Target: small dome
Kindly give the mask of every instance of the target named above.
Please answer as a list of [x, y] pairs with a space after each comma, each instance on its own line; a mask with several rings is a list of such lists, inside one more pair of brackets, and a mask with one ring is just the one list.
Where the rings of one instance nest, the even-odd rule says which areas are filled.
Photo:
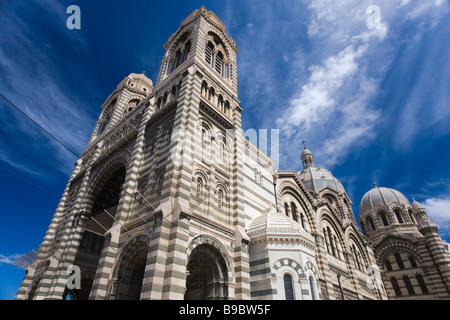
[[302, 171], [298, 172], [298, 175], [307, 188], [311, 191], [317, 193], [323, 189], [329, 187], [339, 192], [345, 193], [345, 190], [341, 183], [333, 176], [331, 172], [325, 169], [321, 168], [317, 168], [313, 166], [310, 166], [303, 169]]
[[425, 210], [425, 209], [422, 205], [422, 204], [418, 202], [413, 198], [413, 202], [411, 204], [414, 211], [416, 211]]
[[305, 145], [301, 155], [301, 159], [303, 166], [304, 169], [308, 167], [314, 167], [314, 157], [311, 151], [306, 148], [306, 145]]
[[383, 187], [377, 187], [374, 183], [374, 188], [367, 192], [363, 197], [360, 204], [359, 209], [360, 215], [369, 210], [372, 210], [378, 206], [382, 206], [387, 208], [394, 203], [397, 203], [401, 205], [408, 204], [409, 202], [407, 198], [400, 192], [394, 189]]
[[304, 148], [304, 150], [302, 152], [301, 157], [302, 159], [308, 155], [312, 155], [311, 156], [313, 155], [311, 151], [308, 149]]
[[288, 236], [303, 234], [301, 225], [292, 219], [281, 213], [277, 212], [275, 208], [271, 208], [269, 212], [265, 213], [251, 220], [248, 228], [247, 233], [250, 238], [260, 235], [275, 235], [273, 234]]
[[145, 84], [151, 89], [153, 88], [153, 84], [152, 80], [145, 76], [145, 73], [140, 74], [134, 73], [130, 73], [128, 77], [136, 81], [140, 81], [141, 83]]

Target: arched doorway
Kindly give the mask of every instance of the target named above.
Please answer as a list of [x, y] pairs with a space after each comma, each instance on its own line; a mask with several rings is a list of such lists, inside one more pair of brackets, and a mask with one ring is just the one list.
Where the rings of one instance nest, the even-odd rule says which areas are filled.
[[186, 300], [220, 300], [228, 298], [228, 289], [227, 284], [228, 280], [226, 264], [220, 252], [213, 246], [206, 244], [201, 244], [194, 249], [190, 256], [187, 267], [188, 275], [186, 281], [186, 291], [184, 296]]
[[36, 280], [31, 289], [29, 294], [28, 295], [28, 300], [33, 300], [38, 287], [39, 287], [39, 286], [41, 279], [40, 277], [38, 280]]
[[139, 241], [132, 245], [126, 252], [121, 261], [118, 274], [118, 279], [116, 282], [115, 300], [139, 300], [141, 294], [148, 252], [148, 245], [141, 241]]
[[75, 289], [71, 297], [81, 300], [88, 300], [90, 294], [104, 243], [104, 235], [108, 229], [112, 227], [118, 204], [120, 199], [121, 187], [125, 180], [126, 170], [124, 164], [119, 164], [107, 170], [93, 190], [93, 204], [89, 215], [90, 219], [83, 225], [84, 229], [83, 235], [77, 253], [74, 264], [80, 267], [82, 277], [81, 282], [81, 289]]

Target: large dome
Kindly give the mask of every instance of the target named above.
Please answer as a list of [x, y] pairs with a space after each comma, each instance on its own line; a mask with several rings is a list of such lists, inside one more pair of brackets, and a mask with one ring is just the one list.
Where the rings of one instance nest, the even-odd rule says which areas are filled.
[[303, 169], [302, 171], [298, 172], [299, 177], [305, 185], [309, 190], [314, 192], [318, 192], [327, 187], [329, 187], [344, 194], [345, 190], [341, 183], [333, 176], [331, 172], [327, 170], [322, 168], [318, 168], [310, 166]]
[[345, 190], [340, 182], [333, 176], [331, 172], [325, 169], [321, 168], [316, 168], [314, 164], [314, 157], [311, 151], [307, 149], [305, 145], [303, 152], [302, 150], [301, 158], [303, 165], [303, 170], [297, 173], [300, 178], [307, 188], [312, 192], [317, 193], [323, 189], [327, 187], [331, 188], [339, 192], [345, 193]]
[[367, 192], [363, 197], [360, 204], [359, 209], [360, 215], [367, 211], [375, 209], [377, 207], [382, 206], [387, 208], [394, 203], [397, 203], [401, 205], [408, 204], [409, 202], [407, 198], [400, 192], [394, 189], [383, 187], [378, 187], [374, 184], [374, 188]]

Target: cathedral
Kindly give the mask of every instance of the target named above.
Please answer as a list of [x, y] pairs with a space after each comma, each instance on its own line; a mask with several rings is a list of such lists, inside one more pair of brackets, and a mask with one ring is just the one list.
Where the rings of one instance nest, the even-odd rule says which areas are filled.
[[450, 299], [450, 257], [446, 243], [440, 238], [436, 225], [428, 217], [424, 207], [416, 201], [411, 202], [399, 191], [374, 185], [360, 201], [358, 223], [352, 210], [352, 202], [341, 183], [327, 169], [316, 167], [313, 153], [305, 147], [299, 158], [304, 168], [299, 172], [277, 170], [275, 161], [243, 135], [237, 81], [236, 42], [227, 35], [225, 26], [214, 13], [201, 7], [186, 18], [164, 46], [165, 51], [155, 85], [145, 74], [132, 73], [123, 79], [102, 105], [102, 111], [84, 151], [74, 168], [34, 261], [27, 269], [15, 299], [128, 300], [366, 300], [409, 299]]

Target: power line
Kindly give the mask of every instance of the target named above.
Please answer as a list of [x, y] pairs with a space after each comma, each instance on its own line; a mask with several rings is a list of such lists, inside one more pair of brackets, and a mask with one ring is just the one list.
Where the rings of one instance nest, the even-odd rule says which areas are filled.
[[63, 143], [53, 135], [45, 129], [38, 123], [34, 120], [18, 107], [13, 103], [1, 94], [0, 95], [6, 102], [12, 106], [21, 113], [27, 118], [31, 121], [47, 134], [61, 145], [70, 152], [76, 156], [81, 159], [81, 158], [78, 154], [71, 150], [68, 146]]
[[[89, 166], [93, 167], [83, 159], [66, 145], [49, 132], [33, 119], [17, 106], [1, 94], [0, 95], [6, 102], [12, 106], [42, 130], [66, 149]], [[145, 204], [140, 201], [145, 206], [154, 212], [155, 209], [142, 194], [138, 192], [139, 194], [152, 208], [149, 207]], [[166, 218], [161, 217], [172, 225], [175, 226], [175, 224], [171, 221]], [[114, 141], [110, 141], [119, 151], [120, 149]], [[125, 118], [136, 131], [138, 130], [129, 120]], [[121, 190], [133, 198], [135, 198], [125, 190]], [[106, 229], [101, 225], [91, 216], [91, 218], [104, 229]], [[109, 155], [105, 154], [103, 150], [100, 151], [107, 156], [105, 157], [109, 158]], [[118, 129], [114, 128], [113, 132]], [[138, 216], [142, 217], [138, 213]], [[185, 230], [179, 229], [185, 232]], [[132, 210], [137, 213], [134, 209]], [[97, 162], [99, 160], [94, 160]]]

